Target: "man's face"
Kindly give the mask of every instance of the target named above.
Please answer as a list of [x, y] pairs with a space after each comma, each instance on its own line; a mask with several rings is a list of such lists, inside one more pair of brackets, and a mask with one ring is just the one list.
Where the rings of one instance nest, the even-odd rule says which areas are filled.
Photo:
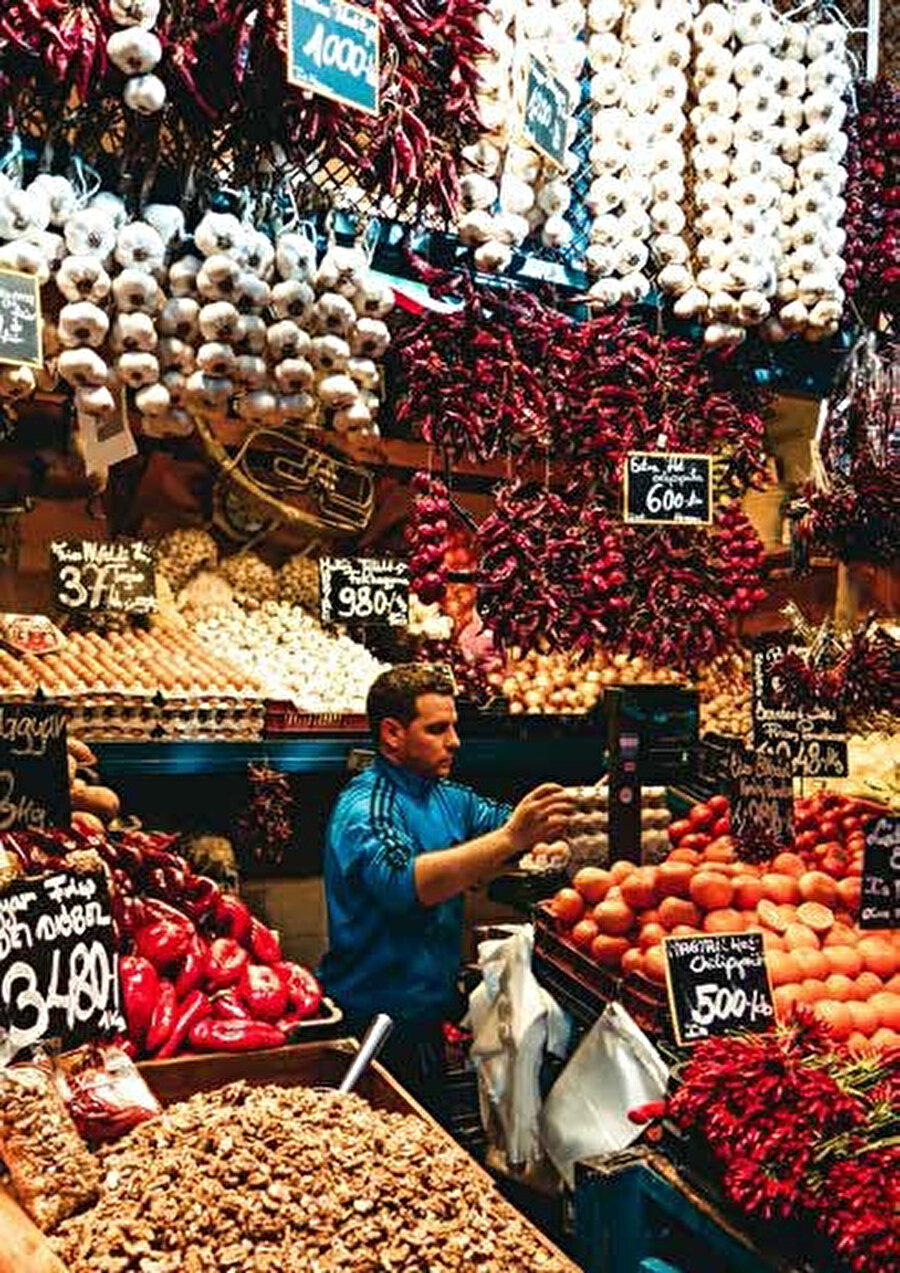
[[456, 729], [457, 717], [453, 696], [427, 693], [416, 697], [416, 716], [405, 728], [396, 722], [390, 722], [391, 732], [396, 737], [395, 760], [423, 777], [439, 778], [447, 776], [451, 770], [455, 754], [461, 744]]

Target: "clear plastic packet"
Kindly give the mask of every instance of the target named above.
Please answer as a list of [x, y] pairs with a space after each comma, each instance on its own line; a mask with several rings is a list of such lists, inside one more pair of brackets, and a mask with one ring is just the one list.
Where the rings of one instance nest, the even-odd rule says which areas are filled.
[[122, 1049], [115, 1046], [87, 1045], [57, 1058], [55, 1070], [57, 1089], [81, 1137], [90, 1145], [114, 1141], [140, 1123], [154, 1117], [161, 1112], [161, 1106], [132, 1061]]
[[52, 1232], [63, 1219], [93, 1204], [98, 1199], [101, 1176], [99, 1164], [82, 1140], [57, 1090], [50, 1060], [42, 1059], [0, 1068], [0, 1156], [8, 1169], [18, 1201], [44, 1232]]

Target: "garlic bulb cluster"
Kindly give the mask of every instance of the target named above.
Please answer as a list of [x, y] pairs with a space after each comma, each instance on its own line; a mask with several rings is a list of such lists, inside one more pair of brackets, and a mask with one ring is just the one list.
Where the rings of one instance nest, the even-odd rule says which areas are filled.
[[108, 59], [127, 77], [123, 93], [124, 103], [129, 109], [146, 116], [158, 113], [164, 106], [166, 99], [166, 88], [159, 76], [153, 73], [162, 57], [162, 47], [159, 39], [152, 30], [159, 16], [160, 0], [110, 0], [110, 15], [120, 29], [108, 38], [106, 48]]
[[545, 248], [565, 249], [574, 235], [567, 214], [573, 200], [569, 179], [580, 161], [571, 149], [567, 153], [565, 172], [529, 145], [520, 130], [530, 56], [536, 56], [565, 88], [572, 108], [567, 127], [567, 145], [571, 147], [578, 131], [575, 115], [580, 99], [579, 77], [585, 61], [584, 12], [581, 0], [528, 0], [519, 6], [511, 0], [492, 0], [479, 19], [479, 29], [489, 52], [476, 60], [479, 77], [478, 102], [485, 135], [462, 151], [461, 201], [463, 210], [457, 226], [461, 242], [473, 247], [476, 269], [499, 273], [510, 265], [513, 249], [538, 230]]
[[685, 70], [690, 57], [691, 6], [687, 0], [592, 0], [588, 8], [591, 96], [594, 106], [590, 160], [593, 177], [586, 201], [593, 218], [585, 260], [590, 273], [597, 276], [589, 294], [593, 303], [605, 306], [644, 297], [649, 291], [648, 265], [652, 256], [673, 282], [682, 277], [689, 249], [682, 235], [685, 226], [682, 136], [687, 122], [684, 109], [689, 87]]
[[193, 233], [196, 252], [178, 257], [168, 269], [168, 293], [158, 317], [162, 381], [177, 417], [222, 420], [232, 412], [251, 427], [330, 424], [339, 432], [377, 432], [379, 362], [391, 340], [384, 318], [393, 306], [393, 292], [370, 272], [366, 255], [357, 247], [330, 246], [317, 268], [314, 240], [298, 232], [284, 232], [275, 241], [228, 213], [208, 212]]

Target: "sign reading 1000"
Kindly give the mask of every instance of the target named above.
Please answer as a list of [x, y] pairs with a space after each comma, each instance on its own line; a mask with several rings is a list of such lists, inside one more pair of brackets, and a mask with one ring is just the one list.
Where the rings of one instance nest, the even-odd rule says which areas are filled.
[[379, 27], [376, 11], [345, 0], [288, 0], [288, 80], [297, 86], [373, 115], [378, 115], [379, 57]]

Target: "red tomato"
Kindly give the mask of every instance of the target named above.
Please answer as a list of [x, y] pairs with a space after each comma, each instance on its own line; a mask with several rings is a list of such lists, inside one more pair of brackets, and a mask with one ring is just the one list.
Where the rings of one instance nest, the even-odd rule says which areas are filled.
[[711, 833], [714, 839], [727, 835], [730, 827], [729, 817], [726, 815], [718, 818], [713, 824], [711, 829]]
[[838, 839], [840, 834], [840, 826], [838, 820], [830, 817], [822, 818], [819, 824], [819, 837], [820, 841], [833, 841]]
[[841, 826], [845, 835], [849, 835], [862, 827], [862, 819], [857, 816], [844, 816], [841, 820]]
[[818, 841], [819, 837], [817, 832], [813, 830], [806, 830], [794, 835], [794, 847], [795, 851], [801, 854], [810, 852], [815, 846]]
[[682, 837], [679, 843], [679, 847], [691, 849], [701, 852], [711, 843], [711, 836], [703, 832], [694, 832]]
[[688, 819], [693, 827], [706, 827], [714, 818], [714, 812], [709, 804], [699, 804], [692, 807], [688, 814]]
[[685, 835], [693, 829], [691, 824], [688, 820], [684, 819], [672, 822], [668, 829], [669, 838], [672, 843], [677, 845]]
[[709, 807], [716, 817], [721, 817], [727, 813], [729, 809], [729, 802], [727, 797], [723, 795], [715, 795], [707, 801]]

